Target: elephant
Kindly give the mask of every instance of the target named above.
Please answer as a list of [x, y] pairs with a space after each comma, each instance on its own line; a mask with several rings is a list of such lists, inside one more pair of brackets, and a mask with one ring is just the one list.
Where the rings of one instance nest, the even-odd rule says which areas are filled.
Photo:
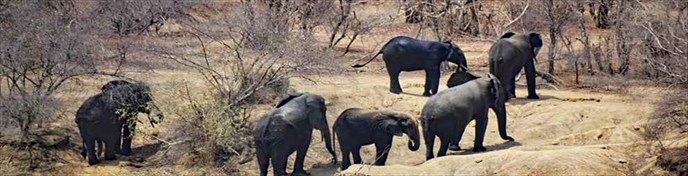
[[[112, 160], [116, 159], [116, 154], [131, 155], [131, 138], [135, 130], [136, 115], [140, 112], [148, 114], [148, 119], [151, 124], [162, 122], [164, 117], [157, 106], [152, 101], [152, 96], [149, 87], [142, 83], [132, 83], [125, 81], [112, 81], [101, 88], [102, 92], [88, 98], [80, 107], [77, 111], [75, 121], [79, 129], [80, 135], [83, 141], [82, 156], [88, 159], [89, 165], [97, 164], [99, 160], [96, 154], [95, 146], [98, 145], [98, 153], [103, 153], [103, 145], [105, 148], [104, 160]], [[151, 116], [151, 112], [155, 112], [156, 120]]]
[[447, 82], [447, 87], [449, 88], [457, 86], [472, 80], [480, 78], [481, 77], [476, 76], [465, 70], [457, 70], [456, 72], [451, 75]]
[[342, 112], [333, 125], [334, 134], [332, 139], [336, 139], [335, 135], [339, 137], [338, 139], [342, 155], [342, 161], [341, 170], [347, 169], [351, 164], [349, 156], [353, 152], [354, 164], [363, 164], [360, 155], [360, 150], [363, 145], [375, 144], [376, 150], [376, 158], [375, 165], [384, 165], [388, 157], [388, 153], [391, 149], [393, 136], [402, 136], [404, 132], [409, 137], [408, 146], [409, 150], [414, 151], [418, 150], [420, 146], [420, 134], [418, 128], [418, 123], [409, 115], [393, 111], [369, 111], [358, 108], [349, 108]]
[[389, 41], [369, 60], [363, 64], [357, 64], [351, 67], [357, 68], [362, 67], [374, 60], [378, 55], [383, 54], [383, 58], [390, 78], [390, 92], [398, 94], [403, 91], [399, 82], [399, 75], [401, 71], [410, 71], [425, 70], [426, 76], [423, 95], [429, 96], [437, 93], [439, 85], [440, 71], [440, 64], [444, 61], [448, 61], [459, 65], [459, 69], [467, 67], [467, 62], [463, 52], [459, 47], [449, 42], [441, 42], [420, 40], [405, 36], [396, 36]]
[[489, 51], [489, 72], [497, 77], [504, 84], [503, 89], [508, 91], [503, 91], [508, 100], [516, 95], [515, 92], [515, 83], [516, 75], [520, 73], [521, 69], [525, 68], [528, 90], [528, 99], [539, 99], [539, 97], [536, 93], [536, 86], [535, 79], [536, 75], [535, 64], [535, 58], [543, 44], [540, 34], [536, 33], [522, 34], [516, 34], [512, 32], [507, 32], [495, 43], [491, 47]]
[[439, 157], [446, 155], [447, 149], [460, 150], [458, 144], [466, 127], [471, 120], [476, 119], [475, 131], [476, 130], [473, 152], [477, 152], [486, 151], [483, 142], [488, 120], [488, 109], [492, 109], [497, 115], [499, 133], [502, 139], [510, 141], [515, 140], [506, 133], [506, 117], [505, 98], [501, 96], [500, 81], [494, 76], [490, 75], [486, 78], [475, 79], [443, 91], [429, 98], [422, 110], [421, 115], [421, 123], [426, 146], [426, 160], [433, 159], [433, 149], [434, 141], [436, 136], [440, 138], [441, 145], [437, 155]]
[[297, 152], [294, 168], [293, 175], [310, 175], [303, 168], [304, 160], [311, 142], [312, 132], [314, 128], [318, 129], [325, 141], [326, 148], [332, 156], [332, 163], [337, 163], [336, 156], [332, 142], [330, 130], [327, 122], [325, 100], [322, 96], [309, 93], [302, 93], [300, 94], [292, 95], [280, 101], [274, 110], [261, 117], [256, 126], [253, 134], [260, 171], [260, 175], [267, 175], [268, 168], [270, 159], [272, 164], [274, 175], [286, 175], [287, 159], [292, 153]]

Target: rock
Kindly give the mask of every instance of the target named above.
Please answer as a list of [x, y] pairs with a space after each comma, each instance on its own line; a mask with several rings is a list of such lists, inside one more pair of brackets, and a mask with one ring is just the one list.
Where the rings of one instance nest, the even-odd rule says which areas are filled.
[[622, 164], [626, 164], [628, 161], [625, 159], [619, 159], [618, 162]]
[[636, 126], [635, 126], [632, 128], [636, 131], [642, 130], [641, 129], [641, 128]]
[[601, 149], [608, 149], [608, 147], [606, 146], [602, 146]]
[[552, 142], [551, 145], [559, 145], [559, 142]]
[[477, 159], [479, 160], [475, 160], [475, 163], [480, 163], [484, 160], [481, 159]]

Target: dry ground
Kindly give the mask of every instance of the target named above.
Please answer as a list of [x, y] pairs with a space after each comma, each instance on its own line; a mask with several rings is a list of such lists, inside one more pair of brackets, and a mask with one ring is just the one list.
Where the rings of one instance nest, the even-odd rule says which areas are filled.
[[[494, 114], [490, 113], [489, 133], [485, 136], [485, 144], [489, 151], [482, 153], [466, 152], [471, 150], [474, 137], [473, 125], [469, 125], [459, 145], [466, 151], [450, 152], [448, 156], [425, 161], [425, 145], [415, 152], [409, 151], [406, 146], [407, 137], [395, 137], [386, 166], [355, 165], [343, 172], [338, 171], [339, 165], [329, 164], [329, 158], [319, 133], [315, 132], [305, 165], [307, 170], [314, 175], [331, 175], [335, 174], [354, 175], [362, 174], [381, 175], [451, 175], [466, 174], [533, 175], [564, 174], [587, 175], [616, 175], [631, 174], [637, 170], [655, 172], [656, 168], [652, 167], [654, 158], [643, 156], [657, 145], [643, 141], [642, 132], [657, 99], [663, 92], [657, 88], [630, 88], [623, 92], [600, 92], [562, 88], [557, 90], [542, 86], [538, 89], [541, 100], [524, 100], [526, 92], [523, 78], [517, 91], [517, 97], [508, 104], [508, 133], [517, 140], [507, 143], [499, 138]], [[316, 83], [296, 78], [290, 81], [297, 91], [321, 94], [326, 98], [328, 107], [328, 121], [331, 125], [342, 111], [351, 107], [359, 107], [369, 109], [388, 109], [407, 113], [417, 118], [428, 97], [421, 97], [424, 79], [424, 72], [402, 73], [400, 80], [405, 94], [392, 94], [388, 92], [389, 79], [379, 58], [358, 72], [350, 70], [340, 75], [323, 75], [314, 77]], [[212, 169], [196, 168], [185, 168], [172, 162], [162, 166], [149, 166], [147, 161], [160, 147], [159, 142], [150, 139], [150, 134], [163, 133], [169, 126], [165, 123], [155, 128], [142, 124], [134, 142], [134, 156], [93, 166], [88, 166], [78, 153], [77, 146], [58, 151], [61, 160], [55, 163], [55, 169], [46, 172], [50, 174], [63, 175], [83, 174], [88, 175], [173, 175], [185, 174], [200, 175], [213, 175], [220, 174]], [[183, 88], [182, 83], [199, 84], [200, 78], [190, 70], [156, 70], [151, 73], [129, 75], [151, 84], [163, 109], [184, 104], [173, 93]], [[417, 29], [411, 25], [396, 23], [391, 25], [377, 28], [353, 44], [353, 53], [346, 59], [337, 59], [337, 64], [350, 64], [354, 59], [376, 50], [391, 37], [398, 35], [414, 36]], [[80, 143], [72, 115], [81, 102], [98, 91], [98, 86], [110, 79], [103, 78], [95, 80], [90, 80], [66, 87], [60, 97], [69, 103], [64, 116], [50, 125], [73, 130], [73, 143]], [[455, 43], [463, 49], [469, 60], [469, 67], [482, 77], [486, 74], [487, 52], [491, 42], [485, 40], [455, 39]], [[372, 3], [361, 15], [394, 14], [388, 10], [395, 5]], [[259, 174], [255, 160], [242, 166], [244, 173], [252, 175]], [[374, 159], [374, 147], [368, 146], [362, 150], [364, 160], [369, 163]], [[450, 74], [446, 73], [442, 77], [440, 90], [447, 89], [444, 85]], [[669, 145], [685, 145], [685, 140], [681, 143], [674, 141], [665, 141]], [[291, 172], [294, 155], [292, 155], [288, 171]], [[172, 114], [167, 120], [176, 120]], [[271, 109], [266, 105], [259, 109]], [[428, 34], [420, 38], [430, 38]]]

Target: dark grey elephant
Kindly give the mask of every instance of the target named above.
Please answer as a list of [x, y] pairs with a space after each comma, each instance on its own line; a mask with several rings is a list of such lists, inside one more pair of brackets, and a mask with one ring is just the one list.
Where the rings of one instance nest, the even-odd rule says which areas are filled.
[[508, 136], [506, 130], [506, 119], [505, 98], [500, 96], [500, 81], [492, 75], [487, 78], [481, 78], [469, 81], [441, 92], [430, 98], [424, 107], [421, 114], [421, 122], [423, 129], [426, 147], [426, 157], [428, 160], [433, 158], [433, 149], [434, 141], [436, 136], [440, 138], [441, 144], [440, 148], [437, 154], [438, 157], [446, 155], [447, 150], [450, 146], [453, 150], [460, 150], [458, 144], [468, 123], [475, 119], [476, 123], [475, 128], [476, 132], [473, 151], [478, 152], [487, 150], [483, 145], [483, 141], [488, 121], [488, 109], [492, 109], [497, 115], [499, 133], [502, 139], [511, 141], [515, 140]]
[[392, 139], [394, 135], [401, 136], [405, 133], [410, 139], [408, 143], [408, 148], [412, 151], [416, 151], [420, 146], [420, 135], [417, 122], [409, 115], [393, 111], [369, 111], [358, 108], [349, 108], [340, 115], [333, 125], [333, 129], [338, 139], [342, 153], [342, 162], [341, 169], [345, 170], [351, 165], [350, 158], [350, 154], [353, 154], [354, 164], [363, 164], [360, 155], [360, 150], [363, 145], [375, 144], [376, 150], [376, 158], [375, 165], [384, 165], [392, 146]]
[[535, 63], [535, 58], [543, 44], [539, 33], [520, 34], [516, 34], [512, 32], [507, 32], [489, 49], [489, 59], [490, 73], [498, 77], [501, 82], [504, 83], [504, 92], [507, 97], [507, 102], [511, 97], [515, 97], [515, 77], [524, 67], [525, 69], [529, 95], [527, 98], [532, 99], [539, 99], [539, 97], [536, 93], [536, 85], [535, 80], [536, 76]]
[[268, 168], [270, 160], [272, 163], [274, 175], [286, 175], [287, 159], [293, 152], [297, 152], [294, 168], [293, 175], [309, 175], [303, 168], [304, 160], [311, 142], [313, 128], [319, 129], [323, 138], [324, 138], [326, 147], [332, 156], [332, 162], [336, 164], [336, 156], [332, 142], [330, 130], [327, 122], [325, 100], [322, 96], [308, 93], [293, 95], [283, 100], [277, 105], [277, 109], [261, 117], [254, 131], [254, 141], [256, 145], [256, 152], [259, 164], [261, 175], [267, 175]]
[[[97, 153], [102, 153], [105, 146], [104, 157], [105, 160], [112, 160], [116, 159], [116, 153], [126, 155], [131, 155], [131, 138], [135, 130], [136, 115], [140, 112], [148, 114], [149, 122], [153, 124], [161, 122], [163, 118], [162, 114], [152, 101], [152, 96], [149, 87], [142, 83], [131, 83], [124, 81], [112, 81], [101, 88], [102, 92], [87, 99], [80, 107], [77, 111], [75, 121], [77, 123], [83, 142], [82, 156], [87, 158], [90, 165], [97, 164], [99, 160], [96, 154], [96, 144], [98, 144], [98, 149]], [[156, 118], [151, 117], [151, 112], [155, 112], [154, 117]]]
[[410, 71], [425, 70], [426, 77], [423, 95], [429, 96], [437, 93], [439, 85], [440, 71], [440, 64], [444, 61], [448, 61], [457, 64], [461, 68], [467, 67], [467, 62], [463, 52], [458, 46], [454, 45], [450, 42], [440, 42], [420, 40], [404, 36], [397, 36], [388, 41], [377, 54], [364, 64], [359, 64], [352, 66], [356, 68], [364, 66], [383, 53], [383, 59], [385, 62], [388, 73], [390, 77], [390, 92], [397, 94], [403, 91], [399, 82], [399, 74], [403, 71]]

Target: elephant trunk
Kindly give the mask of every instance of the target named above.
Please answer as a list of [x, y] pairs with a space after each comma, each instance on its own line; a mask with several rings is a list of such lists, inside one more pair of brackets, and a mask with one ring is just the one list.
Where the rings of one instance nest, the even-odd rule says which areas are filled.
[[332, 156], [332, 163], [337, 163], [337, 157], [334, 148], [332, 136], [328, 127], [326, 126], [325, 128], [321, 129], [320, 128], [321, 135], [324, 138], [326, 147], [329, 152]]
[[511, 137], [507, 135], [506, 126], [507, 126], [507, 122], [506, 115], [507, 117], [506, 108], [503, 102], [500, 102], [499, 104], [495, 106], [496, 108], [496, 112], [498, 124], [499, 133], [501, 138], [505, 140], [512, 141], [514, 141], [515, 140]]
[[409, 127], [407, 130], [407, 134], [409, 138], [408, 145], [409, 150], [413, 151], [417, 151], [419, 149], [420, 145], [420, 134], [419, 132], [417, 122], [416, 124], [415, 121]]

